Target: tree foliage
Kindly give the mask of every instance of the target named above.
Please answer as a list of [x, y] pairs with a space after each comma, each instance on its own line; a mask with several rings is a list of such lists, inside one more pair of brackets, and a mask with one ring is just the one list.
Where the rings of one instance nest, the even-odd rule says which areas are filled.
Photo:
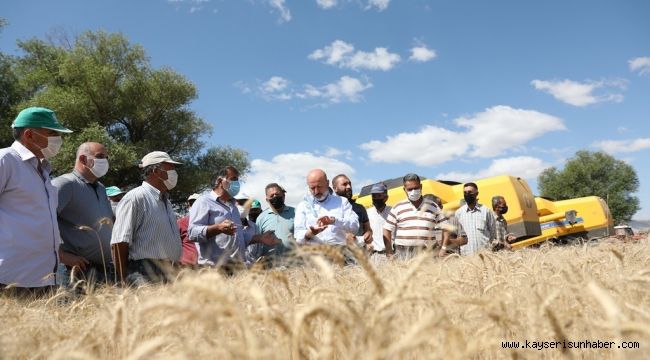
[[226, 147], [217, 147], [205, 151], [203, 139], [211, 134], [211, 126], [189, 108], [190, 103], [197, 98], [197, 91], [194, 85], [183, 76], [167, 68], [156, 69], [152, 67], [142, 46], [130, 44], [124, 35], [90, 31], [82, 34], [72, 41], [64, 36], [49, 42], [38, 39], [17, 42], [24, 55], [15, 59], [11, 67], [16, 78], [9, 81], [17, 85], [24, 95], [19, 103], [6, 106], [12, 115], [10, 120], [3, 118], [2, 129], [10, 134], [9, 125], [19, 110], [28, 106], [41, 106], [53, 109], [61, 121], [76, 133], [65, 137], [62, 152], [53, 161], [54, 174], [68, 172], [74, 165], [76, 148], [84, 141], [102, 142], [109, 147], [111, 170], [101, 181], [106, 184], [127, 187], [138, 185], [141, 179], [137, 163], [146, 153], [156, 150], [164, 151], [185, 164], [179, 168], [179, 184], [171, 195], [177, 201], [208, 185], [212, 174], [222, 165], [234, 163], [244, 172], [249, 168], [247, 152]]
[[595, 195], [607, 200], [611, 212], [616, 224], [629, 221], [636, 212], [640, 209], [638, 197], [632, 195], [638, 190], [639, 184], [638, 176], [632, 166], [605, 153], [601, 152], [578, 151], [575, 156], [567, 161], [563, 170], [558, 170], [554, 166], [545, 170], [538, 176], [538, 184], [541, 195], [561, 200]]

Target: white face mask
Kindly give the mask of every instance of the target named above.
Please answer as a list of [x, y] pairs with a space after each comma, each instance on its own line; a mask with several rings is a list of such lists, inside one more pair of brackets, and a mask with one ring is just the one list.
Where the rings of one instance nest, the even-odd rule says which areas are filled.
[[177, 174], [176, 170], [168, 170], [167, 173], [167, 180], [163, 180], [164, 184], [168, 190], [171, 190], [176, 186], [178, 178], [178, 174]]
[[[61, 136], [51, 136], [47, 137], [48, 141], [48, 145], [44, 148], [40, 149], [45, 159], [49, 159], [57, 155], [62, 145], [62, 140]], [[39, 135], [44, 137], [44, 135], [39, 134]]]
[[89, 169], [94, 176], [98, 178], [102, 177], [103, 176], [108, 172], [109, 168], [109, 163], [107, 159], [101, 159], [93, 158], [94, 162], [93, 167]]
[[416, 201], [420, 199], [421, 197], [421, 189], [412, 189], [414, 190], [407, 191], [408, 199], [411, 201]]

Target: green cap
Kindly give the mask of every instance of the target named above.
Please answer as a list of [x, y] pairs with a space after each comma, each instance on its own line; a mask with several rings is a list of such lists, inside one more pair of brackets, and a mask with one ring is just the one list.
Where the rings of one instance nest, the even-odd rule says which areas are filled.
[[251, 208], [261, 208], [261, 205], [259, 201], [257, 200], [253, 200], [251, 206]]
[[115, 186], [111, 186], [106, 188], [106, 193], [109, 197], [118, 195], [123, 193], [123, 191], [121, 191], [119, 187]]
[[40, 107], [30, 107], [21, 111], [11, 125], [12, 128], [44, 128], [64, 133], [71, 133], [72, 131], [66, 128], [59, 123], [53, 111], [49, 109]]

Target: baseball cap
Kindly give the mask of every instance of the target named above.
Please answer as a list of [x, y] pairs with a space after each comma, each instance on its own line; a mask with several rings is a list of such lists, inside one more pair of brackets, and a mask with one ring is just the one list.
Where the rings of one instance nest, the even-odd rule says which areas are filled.
[[234, 198], [236, 200], [246, 200], [250, 199], [250, 196], [247, 194], [243, 192], [239, 192]]
[[385, 193], [387, 190], [387, 188], [385, 184], [383, 183], [377, 183], [372, 186], [370, 193], [372, 194]]
[[187, 200], [189, 201], [196, 200], [200, 197], [200, 194], [196, 193], [195, 193], [191, 195], [190, 195]]
[[72, 133], [72, 131], [66, 128], [59, 123], [53, 110], [41, 107], [30, 107], [21, 111], [15, 119], [11, 126], [13, 128], [44, 128], [64, 133]]
[[172, 160], [170, 156], [166, 152], [158, 151], [154, 151], [149, 153], [143, 157], [139, 166], [141, 168], [161, 163], [182, 164], [182, 163]]
[[253, 200], [251, 206], [251, 208], [260, 208], [261, 210], [261, 205], [260, 201], [256, 200]]
[[124, 193], [119, 187], [115, 186], [109, 186], [111, 187], [106, 187], [106, 195], [110, 197], [119, 195], [123, 193]]

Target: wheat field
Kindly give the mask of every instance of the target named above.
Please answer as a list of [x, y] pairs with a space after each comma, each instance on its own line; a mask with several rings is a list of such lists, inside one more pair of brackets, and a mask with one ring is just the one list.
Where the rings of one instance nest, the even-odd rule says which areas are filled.
[[[201, 357], [216, 359], [358, 359], [577, 358], [645, 359], [650, 355], [650, 241], [646, 239], [633, 242], [606, 240], [598, 244], [567, 246], [545, 246], [513, 252], [488, 253], [466, 258], [452, 257], [434, 260], [426, 254], [408, 261], [370, 262], [361, 257], [361, 266], [340, 267], [318, 255], [309, 256], [308, 266], [269, 270], [251, 270], [227, 278], [215, 271], [184, 272], [173, 284], [132, 289], [99, 288], [84, 296], [73, 297], [62, 291], [52, 298], [28, 301], [0, 296], [0, 359], [143, 359], [156, 358], [193, 359]], [[639, 349], [503, 349], [502, 341], [568, 341], [590, 341], [639, 342]]]

